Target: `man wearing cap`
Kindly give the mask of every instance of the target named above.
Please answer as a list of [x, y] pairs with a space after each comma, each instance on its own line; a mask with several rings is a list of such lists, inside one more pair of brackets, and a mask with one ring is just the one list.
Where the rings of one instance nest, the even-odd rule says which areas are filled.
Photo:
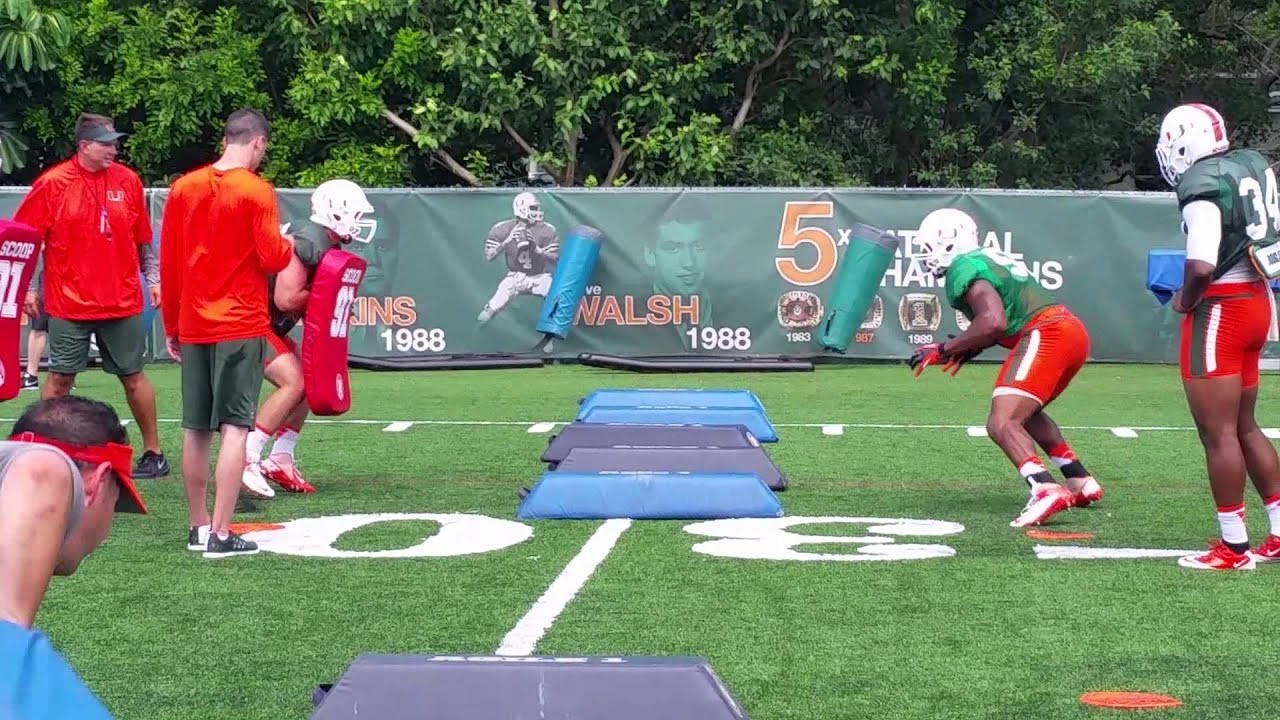
[[42, 400], [28, 407], [14, 425], [7, 441], [0, 441], [0, 718], [85, 718], [93, 720], [112, 717], [40, 631], [31, 628], [53, 575], [70, 575], [107, 538], [115, 512], [147, 513], [146, 507], [131, 478], [132, 451], [126, 432], [113, 409], [104, 403], [75, 395]]
[[76, 154], [38, 176], [13, 219], [31, 226], [43, 235], [43, 272], [38, 274], [25, 301], [28, 317], [38, 317], [41, 297], [48, 316], [49, 374], [40, 394], [45, 399], [70, 394], [77, 374], [87, 368], [91, 335], [96, 336], [104, 370], [119, 377], [142, 437], [144, 451], [132, 473], [137, 477], [162, 477], [171, 472], [160, 446], [157, 429], [155, 390], [143, 371], [146, 334], [139, 271], [144, 273], [153, 307], [160, 304], [158, 257], [152, 245], [151, 225], [142, 181], [134, 171], [116, 161], [120, 134], [109, 117], [82, 113], [76, 125]]

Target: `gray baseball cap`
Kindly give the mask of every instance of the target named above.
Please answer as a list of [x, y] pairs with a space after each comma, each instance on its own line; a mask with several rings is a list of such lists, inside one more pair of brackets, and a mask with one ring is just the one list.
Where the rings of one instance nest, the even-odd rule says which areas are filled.
[[77, 135], [77, 141], [87, 141], [107, 143], [114, 142], [127, 134], [116, 130], [111, 126], [95, 125], [86, 128]]

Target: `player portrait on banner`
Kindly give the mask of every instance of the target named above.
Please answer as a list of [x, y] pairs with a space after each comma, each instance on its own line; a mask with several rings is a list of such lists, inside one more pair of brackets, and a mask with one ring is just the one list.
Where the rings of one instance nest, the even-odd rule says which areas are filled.
[[486, 262], [491, 262], [501, 256], [507, 271], [477, 317], [478, 324], [484, 325], [501, 312], [517, 296], [524, 295], [545, 298], [551, 285], [552, 275], [559, 256], [560, 246], [556, 227], [545, 221], [545, 215], [535, 195], [530, 192], [522, 192], [514, 198], [511, 218], [499, 221], [490, 228], [484, 240], [484, 255]]
[[639, 255], [639, 274], [629, 278], [606, 274], [600, 297], [584, 297], [582, 323], [602, 327], [622, 326], [618, 338], [626, 337], [626, 347], [635, 347], [634, 355], [669, 355], [690, 352], [718, 353], [751, 350], [750, 321], [772, 319], [773, 302], [750, 294], [749, 283], [740, 283], [740, 290], [714, 267], [739, 274], [752, 257], [734, 241], [741, 235], [715, 223], [703, 197], [692, 193], [683, 194], [647, 227], [638, 227], [627, 236], [632, 244], [627, 251]]

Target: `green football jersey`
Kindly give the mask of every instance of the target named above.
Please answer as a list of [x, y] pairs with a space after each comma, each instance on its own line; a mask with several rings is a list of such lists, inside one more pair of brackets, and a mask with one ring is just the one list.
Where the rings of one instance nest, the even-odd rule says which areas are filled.
[[[334, 245], [325, 228], [311, 221], [307, 221], [295, 228], [291, 229], [289, 233], [294, 239], [294, 253], [306, 268], [307, 274], [307, 287], [311, 284], [317, 267], [325, 252]], [[287, 335], [297, 323], [298, 319], [280, 311], [274, 302], [275, 275], [271, 275], [268, 282], [269, 300], [272, 326], [277, 335], [282, 336]]]
[[956, 257], [948, 269], [945, 278], [945, 289], [949, 304], [972, 322], [975, 313], [965, 300], [965, 294], [976, 281], [985, 280], [992, 285], [1002, 300], [1007, 324], [1005, 338], [1020, 333], [1034, 315], [1045, 308], [1058, 303], [1038, 282], [1021, 262], [994, 250], [975, 250]]
[[1222, 235], [1214, 279], [1218, 279], [1245, 258], [1252, 248], [1270, 245], [1277, 241], [1276, 176], [1263, 156], [1255, 150], [1241, 149], [1201, 159], [1193, 164], [1179, 179], [1176, 190], [1180, 210], [1189, 203], [1199, 200], [1212, 202], [1219, 207], [1222, 217]]

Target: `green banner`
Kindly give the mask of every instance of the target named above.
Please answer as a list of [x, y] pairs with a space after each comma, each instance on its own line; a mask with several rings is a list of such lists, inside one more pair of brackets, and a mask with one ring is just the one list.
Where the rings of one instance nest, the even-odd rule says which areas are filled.
[[[537, 351], [549, 358], [573, 358], [582, 352], [624, 355], [822, 355], [815, 328], [824, 314], [853, 225], [861, 222], [900, 233], [904, 242], [845, 358], [905, 359], [914, 346], [960, 332], [963, 320], [947, 304], [939, 281], [908, 257], [918, 223], [932, 210], [949, 205], [964, 209], [978, 220], [984, 243], [1020, 258], [1044, 287], [1073, 308], [1090, 330], [1093, 360], [1176, 362], [1178, 317], [1145, 289], [1147, 250], [1182, 246], [1180, 220], [1172, 194], [986, 191], [733, 189], [555, 189], [532, 192], [544, 220], [531, 225], [518, 221], [520, 190], [369, 190], [377, 224], [370, 243], [348, 246], [370, 265], [352, 314], [351, 354], [373, 358], [442, 353], [529, 352], [542, 338], [534, 327], [554, 266], [541, 252], [563, 242], [572, 226], [587, 223], [606, 236], [595, 274], [580, 304], [569, 336]], [[290, 189], [279, 191], [284, 219], [297, 223], [309, 216], [309, 191]], [[0, 192], [0, 216], [10, 217], [25, 188]], [[153, 225], [158, 229], [166, 190], [150, 190]], [[158, 318], [152, 346], [163, 348]]]

